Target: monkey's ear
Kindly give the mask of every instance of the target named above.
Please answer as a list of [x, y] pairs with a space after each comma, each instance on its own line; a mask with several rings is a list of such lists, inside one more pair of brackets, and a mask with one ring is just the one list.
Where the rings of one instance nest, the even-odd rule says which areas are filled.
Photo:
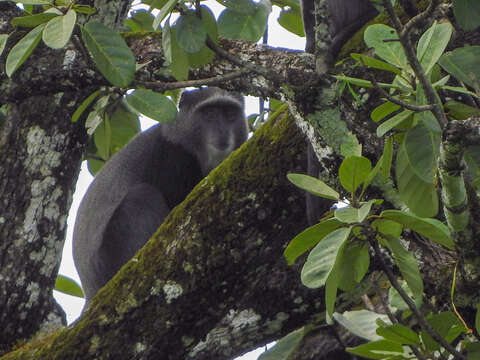
[[201, 92], [198, 88], [193, 90], [186, 90], [182, 92], [181, 97], [179, 103], [179, 108], [185, 110], [193, 104], [196, 104], [201, 96]]

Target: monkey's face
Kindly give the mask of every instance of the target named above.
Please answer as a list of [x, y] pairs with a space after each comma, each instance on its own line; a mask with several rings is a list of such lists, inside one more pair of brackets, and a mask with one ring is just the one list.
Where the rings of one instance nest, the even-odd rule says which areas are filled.
[[196, 125], [200, 127], [199, 131], [200, 149], [200, 163], [202, 167], [202, 171], [205, 175], [222, 162], [230, 153], [241, 145], [246, 139], [247, 134], [245, 118], [242, 109], [234, 104], [214, 104], [205, 106], [198, 110], [199, 116], [196, 120]]

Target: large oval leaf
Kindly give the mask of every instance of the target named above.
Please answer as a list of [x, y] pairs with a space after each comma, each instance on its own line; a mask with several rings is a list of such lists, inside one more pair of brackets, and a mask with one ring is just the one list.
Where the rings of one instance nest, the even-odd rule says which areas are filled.
[[424, 181], [417, 175], [409, 163], [407, 155], [403, 146], [400, 147], [397, 153], [395, 171], [398, 187], [398, 191], [401, 199], [402, 199], [412, 212], [421, 217], [434, 217], [438, 212], [438, 197], [435, 185]]
[[132, 52], [120, 35], [99, 22], [94, 21], [87, 24], [82, 28], [82, 38], [90, 53], [98, 69], [107, 80], [112, 84], [119, 87], [126, 87], [133, 81], [135, 70], [135, 58]]
[[356, 336], [372, 341], [378, 340], [382, 338], [376, 333], [378, 327], [377, 322], [378, 318], [383, 322], [389, 324], [391, 323], [387, 315], [381, 314], [366, 310], [358, 310], [354, 311], [347, 311], [341, 314], [339, 313], [334, 313], [334, 319]]
[[397, 210], [385, 210], [379, 215], [385, 218], [394, 221], [428, 238], [433, 241], [450, 249], [454, 249], [454, 244], [451, 238], [449, 228], [438, 220], [430, 218], [422, 218], [406, 212]]
[[58, 15], [59, 14], [51, 13], [41, 13], [32, 15], [13, 18], [10, 23], [14, 26], [23, 27], [34, 27], [47, 22]]
[[374, 47], [376, 55], [393, 65], [403, 69], [407, 68], [408, 66], [407, 60], [403, 48], [398, 40], [398, 36], [394, 28], [381, 24], [374, 24], [366, 28], [364, 35], [364, 40], [368, 47]]
[[55, 290], [59, 291], [68, 295], [84, 298], [84, 294], [82, 289], [78, 283], [74, 280], [71, 278], [64, 275], [59, 274], [56, 279], [55, 288]]
[[9, 53], [7, 57], [5, 67], [7, 76], [11, 77], [11, 76], [25, 61], [33, 51], [37, 45], [41, 38], [43, 29], [45, 28], [45, 24], [41, 24], [33, 29], [14, 46]]
[[288, 180], [298, 187], [314, 195], [324, 198], [334, 200], [339, 200], [339, 194], [332, 188], [320, 180], [311, 176], [302, 174], [296, 174], [292, 173], [287, 175]]
[[221, 13], [218, 20], [219, 32], [221, 36], [228, 38], [256, 42], [261, 38], [264, 33], [267, 23], [268, 14], [269, 14], [271, 10], [268, 6], [265, 1], [258, 4], [255, 12], [251, 14], [247, 14], [234, 11], [228, 8]]
[[366, 180], [372, 168], [370, 160], [364, 157], [356, 156], [350, 156], [343, 160], [339, 169], [339, 175], [340, 181], [342, 185], [345, 189], [351, 193], [354, 193], [358, 187]]
[[427, 183], [433, 184], [434, 180], [434, 175], [436, 171], [439, 152], [440, 140], [440, 136], [433, 133], [426, 128], [423, 123], [419, 123], [414, 127], [408, 130], [405, 136], [405, 139], [402, 145], [405, 147], [405, 152], [411, 167], [418, 177], [422, 180]]
[[135, 110], [154, 120], [162, 122], [171, 122], [175, 120], [177, 112], [176, 106], [172, 101], [162, 94], [146, 89], [137, 89], [126, 97], [126, 102]]
[[183, 50], [188, 53], [195, 53], [200, 51], [205, 45], [205, 41], [207, 37], [207, 33], [202, 22], [198, 17], [190, 13], [188, 13], [181, 16], [176, 23], [175, 26], [176, 31], [175, 32], [176, 38], [178, 43]]
[[76, 20], [76, 12], [71, 8], [65, 15], [52, 18], [47, 24], [43, 32], [42, 38], [45, 44], [51, 48], [56, 49], [63, 48], [68, 42], [70, 38], [74, 28]]
[[453, 0], [453, 7], [454, 14], [458, 24], [466, 31], [471, 31], [476, 29], [480, 24], [480, 2], [477, 0]]
[[298, 257], [315, 246], [319, 242], [327, 235], [333, 231], [337, 229], [343, 225], [341, 222], [335, 219], [330, 219], [317, 224], [312, 226], [308, 228], [301, 233], [296, 236], [289, 244], [285, 250], [284, 255], [289, 265], [293, 264]]
[[305, 36], [301, 14], [299, 8], [285, 8], [281, 10], [281, 11], [279, 16], [277, 20], [280, 25], [288, 31], [297, 35], [301, 37]]
[[417, 48], [417, 56], [426, 74], [429, 74], [445, 50], [449, 42], [453, 30], [451, 24], [447, 22], [440, 24], [434, 22], [432, 26], [423, 34], [419, 41]]
[[320, 242], [316, 246], [309, 255], [301, 273], [301, 280], [304, 285], [310, 288], [318, 288], [324, 286], [336, 262], [337, 256], [343, 245], [347, 240], [351, 231], [351, 227], [346, 228], [340, 228], [330, 233]]
[[458, 48], [453, 51], [445, 53], [442, 55], [438, 62], [444, 69], [458, 80], [465, 83], [473, 88], [478, 87], [478, 79], [480, 79], [480, 63], [478, 60], [480, 57], [480, 46], [467, 46], [462, 48]]

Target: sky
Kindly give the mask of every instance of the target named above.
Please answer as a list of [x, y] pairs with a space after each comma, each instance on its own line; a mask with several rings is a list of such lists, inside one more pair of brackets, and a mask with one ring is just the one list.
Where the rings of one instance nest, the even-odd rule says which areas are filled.
[[[70, 277], [80, 282], [79, 278], [74, 266], [72, 256], [72, 232], [77, 210], [81, 200], [93, 178], [87, 170], [86, 162], [83, 162], [79, 178], [77, 182], [75, 191], [67, 222], [67, 235], [62, 257], [59, 273]], [[279, 7], [273, 7], [273, 11], [269, 17], [269, 38], [268, 45], [278, 47], [303, 50], [305, 45], [305, 38], [301, 38], [287, 31], [278, 25], [277, 20], [279, 13]], [[69, 324], [75, 320], [80, 314], [85, 300], [54, 291], [54, 295], [56, 299], [63, 308], [67, 315], [67, 320]], [[246, 97], [246, 115], [254, 113], [258, 113], [258, 99], [253, 97]], [[210, 0], [204, 3], [210, 7], [217, 17], [224, 8], [215, 1]], [[252, 360], [257, 359], [258, 355], [264, 351], [263, 347], [237, 359], [240, 360]], [[143, 131], [157, 122], [144, 118], [140, 120]]]

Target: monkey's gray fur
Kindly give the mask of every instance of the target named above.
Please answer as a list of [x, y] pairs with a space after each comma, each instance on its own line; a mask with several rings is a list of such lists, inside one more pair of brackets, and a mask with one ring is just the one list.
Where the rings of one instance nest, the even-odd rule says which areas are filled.
[[183, 93], [180, 101], [178, 114], [175, 122], [171, 124], [161, 123], [135, 137], [130, 143], [111, 158], [94, 179], [80, 205], [74, 227], [73, 242], [73, 257], [85, 292], [87, 303], [144, 244], [153, 234], [171, 210], [182, 201], [199, 181], [247, 139], [247, 124], [244, 112], [244, 97], [215, 88], [207, 88]]

